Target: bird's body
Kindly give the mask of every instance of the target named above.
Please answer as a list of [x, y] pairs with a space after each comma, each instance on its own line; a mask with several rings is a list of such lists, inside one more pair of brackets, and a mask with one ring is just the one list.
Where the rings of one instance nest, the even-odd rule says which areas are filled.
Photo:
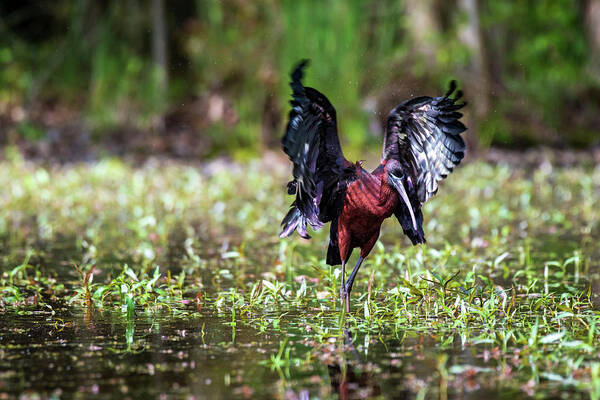
[[[284, 150], [294, 164], [294, 179], [288, 183], [288, 193], [297, 195], [290, 210], [283, 220], [281, 237], [290, 236], [296, 229], [302, 237], [309, 238], [306, 229], [308, 224], [314, 229], [320, 229], [324, 223], [331, 222], [327, 264], [342, 265], [341, 297], [349, 311], [349, 296], [356, 273], [378, 239], [383, 221], [393, 215], [398, 219], [405, 233], [415, 245], [426, 241], [422, 227], [423, 216], [421, 210], [423, 203], [437, 192], [438, 182], [447, 176], [464, 156], [464, 143], [459, 134], [466, 129], [459, 119], [462, 115], [456, 111], [465, 105], [456, 103], [460, 93], [453, 99], [449, 97], [455, 89], [454, 82], [444, 97], [419, 97], [403, 102], [389, 113], [381, 164], [371, 173], [362, 168], [362, 162], [351, 163], [343, 157], [337, 131], [336, 111], [326, 97], [316, 90], [302, 85], [303, 69], [308, 62], [304, 61], [292, 73], [293, 106], [285, 136], [282, 141]], [[345, 266], [354, 248], [360, 248], [360, 258], [346, 282]]]
[[357, 247], [361, 248], [361, 256], [365, 257], [371, 249], [379, 236], [381, 225], [385, 219], [391, 216], [398, 205], [398, 196], [393, 189], [383, 178], [383, 169], [379, 168], [371, 173], [359, 167], [357, 171], [357, 179], [347, 186], [344, 204], [337, 221], [338, 246], [341, 242], [340, 251], [340, 259], [346, 259], [352, 249]]

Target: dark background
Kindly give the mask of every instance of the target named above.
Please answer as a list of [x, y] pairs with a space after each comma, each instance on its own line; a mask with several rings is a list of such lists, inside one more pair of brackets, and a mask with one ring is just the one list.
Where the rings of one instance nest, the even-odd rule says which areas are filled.
[[342, 138], [351, 159], [366, 147], [376, 152], [381, 142], [381, 123], [390, 108], [405, 98], [421, 94], [436, 95], [443, 93], [450, 79], [457, 79], [467, 97], [467, 137], [472, 151], [486, 151], [491, 145], [517, 149], [539, 146], [587, 148], [600, 144], [600, 0], [485, 1], [481, 0], [314, 1], [178, 0], [66, 0], [36, 1], [0, 1], [0, 144], [18, 148], [25, 156], [63, 161], [93, 159], [108, 155], [161, 155], [199, 160], [225, 154], [238, 158], [250, 158], [278, 145], [287, 113], [289, 71], [300, 58], [312, 59], [306, 82], [324, 92], [338, 109]]

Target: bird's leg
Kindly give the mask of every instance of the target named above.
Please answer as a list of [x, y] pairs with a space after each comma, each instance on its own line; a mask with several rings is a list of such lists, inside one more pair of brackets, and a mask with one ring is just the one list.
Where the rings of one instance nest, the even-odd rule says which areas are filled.
[[350, 292], [351, 292], [354, 280], [357, 273], [364, 259], [361, 255], [359, 257], [356, 264], [345, 285], [345, 289], [347, 298], [349, 299]]
[[342, 307], [344, 306], [344, 302], [347, 298], [347, 293], [345, 283], [345, 270], [346, 262], [342, 260], [342, 271], [340, 289], [340, 303]]
[[350, 306], [349, 293], [346, 289], [345, 291], [345, 304], [346, 312], [349, 313], [350, 311]]

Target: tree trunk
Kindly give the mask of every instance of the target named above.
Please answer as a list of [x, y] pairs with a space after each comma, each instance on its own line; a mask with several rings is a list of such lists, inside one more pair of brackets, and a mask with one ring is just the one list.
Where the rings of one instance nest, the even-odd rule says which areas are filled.
[[589, 66], [592, 76], [600, 82], [600, 0], [588, 0], [585, 9], [585, 16], [589, 50], [590, 48], [590, 62]]
[[153, 60], [156, 66], [160, 67], [161, 73], [159, 85], [160, 95], [163, 98], [166, 94], [166, 90], [168, 86], [168, 78], [167, 69], [168, 65], [167, 46], [166, 25], [164, 9], [164, 0], [152, 0], [152, 7], [151, 5], [153, 31], [152, 42], [152, 50]]
[[474, 133], [478, 131], [477, 126], [478, 121], [484, 120], [489, 112], [490, 108], [490, 88], [491, 84], [490, 80], [489, 65], [487, 61], [487, 55], [484, 37], [482, 33], [480, 22], [480, 12], [478, 0], [459, 0], [457, 4], [460, 14], [466, 17], [466, 22], [460, 27], [458, 35], [462, 43], [468, 48], [470, 55], [470, 64], [466, 71], [466, 75], [464, 80], [465, 90], [470, 102], [473, 112], [470, 133], [466, 136], [469, 148], [476, 150], [479, 146], [479, 138]]
[[459, 37], [462, 43], [469, 49], [470, 57], [470, 64], [468, 70], [469, 79], [465, 81], [468, 91], [475, 101], [472, 102], [477, 118], [483, 117], [489, 112], [489, 88], [490, 84], [486, 53], [484, 45], [484, 41], [480, 25], [480, 17], [478, 0], [458, 0], [458, 6], [461, 12], [467, 16], [467, 21], [461, 28], [459, 32]]
[[428, 67], [434, 68], [436, 65], [435, 59], [437, 50], [437, 39], [440, 32], [440, 28], [436, 13], [436, 0], [405, 0], [405, 8], [407, 16], [407, 27], [410, 35], [415, 44], [414, 48], [418, 56], [422, 57]]

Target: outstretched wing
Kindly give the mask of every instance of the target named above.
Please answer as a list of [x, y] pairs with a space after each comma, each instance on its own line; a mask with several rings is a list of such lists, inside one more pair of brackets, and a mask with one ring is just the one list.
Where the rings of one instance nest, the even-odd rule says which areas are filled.
[[287, 129], [282, 141], [284, 151], [293, 163], [293, 180], [288, 183], [288, 194], [296, 194], [296, 198], [290, 210], [282, 222], [283, 228], [280, 237], [290, 236], [297, 228], [300, 235], [307, 238], [306, 228], [307, 224], [316, 230], [325, 223], [335, 218], [340, 210], [347, 184], [352, 180], [355, 173], [353, 165], [344, 158], [338, 136], [335, 110], [327, 98], [315, 89], [302, 86], [303, 69], [308, 65], [308, 60], [304, 60], [294, 70], [291, 77], [292, 99]]
[[403, 163], [408, 162], [416, 178], [416, 187], [417, 197], [421, 205], [436, 193], [438, 189], [438, 182], [444, 179], [460, 162], [464, 156], [465, 144], [460, 134], [467, 129], [459, 120], [463, 115], [457, 111], [467, 103], [456, 103], [462, 95], [461, 91], [457, 91], [455, 98], [450, 98], [456, 88], [456, 83], [452, 81], [449, 89], [444, 97], [419, 97], [405, 101], [391, 111], [388, 119], [383, 151], [383, 158], [387, 160], [393, 158]]

